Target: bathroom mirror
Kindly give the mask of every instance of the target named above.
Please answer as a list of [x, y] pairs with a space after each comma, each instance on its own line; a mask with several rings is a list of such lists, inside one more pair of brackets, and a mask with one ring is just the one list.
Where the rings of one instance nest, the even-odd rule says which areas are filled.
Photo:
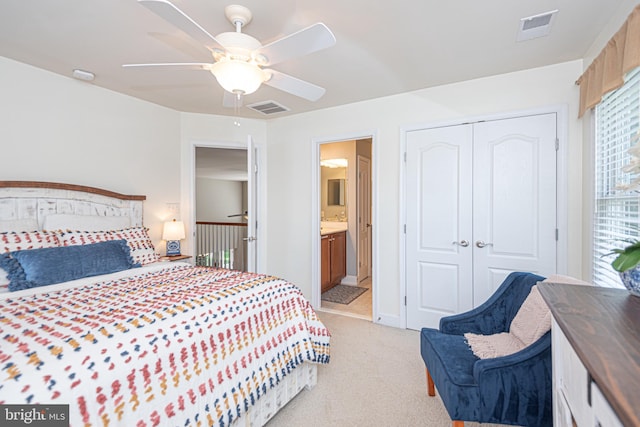
[[321, 220], [326, 221], [347, 221], [347, 213], [349, 200], [348, 195], [347, 167], [333, 167], [321, 166], [321, 182], [320, 186], [321, 196]]
[[345, 206], [345, 179], [327, 179], [328, 186], [327, 191], [327, 206]]

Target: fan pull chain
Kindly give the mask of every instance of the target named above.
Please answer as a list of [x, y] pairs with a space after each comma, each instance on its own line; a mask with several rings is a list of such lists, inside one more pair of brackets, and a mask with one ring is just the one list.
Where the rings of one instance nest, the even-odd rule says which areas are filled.
[[236, 116], [234, 120], [234, 125], [238, 127], [240, 127], [239, 116], [238, 118], [239, 105], [242, 99], [242, 94], [240, 93], [235, 93], [234, 100], [234, 115]]

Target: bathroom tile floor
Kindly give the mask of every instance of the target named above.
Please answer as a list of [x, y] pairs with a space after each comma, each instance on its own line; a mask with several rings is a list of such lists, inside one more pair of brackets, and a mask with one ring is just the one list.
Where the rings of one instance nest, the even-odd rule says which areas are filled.
[[354, 317], [370, 320], [372, 319], [372, 292], [371, 290], [372, 282], [370, 277], [361, 282], [358, 286], [370, 289], [357, 298], [348, 305], [323, 301], [321, 303], [321, 309], [328, 312], [347, 315]]

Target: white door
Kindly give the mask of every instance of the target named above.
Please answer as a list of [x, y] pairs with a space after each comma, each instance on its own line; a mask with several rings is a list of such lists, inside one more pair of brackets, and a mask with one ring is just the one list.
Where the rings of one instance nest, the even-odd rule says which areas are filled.
[[358, 179], [357, 202], [358, 243], [357, 258], [357, 279], [358, 283], [371, 276], [371, 248], [372, 250], [371, 237], [371, 174], [370, 159], [362, 156], [357, 156], [357, 173]]
[[438, 327], [440, 317], [466, 311], [484, 302], [511, 271], [529, 271], [547, 275], [555, 272], [556, 254], [556, 117], [556, 113], [407, 132], [407, 234], [406, 238], [407, 328]]
[[440, 318], [470, 309], [473, 303], [472, 276], [472, 225], [470, 213], [472, 209], [472, 190], [470, 184], [472, 180], [472, 125], [462, 125], [453, 127], [420, 130], [407, 133], [407, 190], [406, 268], [407, 288], [407, 328], [417, 329], [424, 326], [437, 327]]
[[525, 271], [545, 275], [555, 273], [556, 269], [556, 113], [547, 114], [478, 123], [474, 125], [474, 170], [473, 179], [474, 199], [473, 220], [474, 306], [479, 305], [491, 296], [507, 275], [514, 271]]
[[257, 150], [250, 135], [247, 142], [247, 170], [248, 174], [247, 193], [247, 236], [245, 239], [247, 246], [247, 258], [246, 269], [250, 272], [256, 272], [257, 266], [257, 220], [258, 216], [257, 212], [258, 206], [258, 183]]

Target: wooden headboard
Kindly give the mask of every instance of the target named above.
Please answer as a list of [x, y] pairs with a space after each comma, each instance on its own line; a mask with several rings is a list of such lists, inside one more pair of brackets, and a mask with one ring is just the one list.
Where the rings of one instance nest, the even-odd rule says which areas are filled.
[[36, 219], [41, 228], [46, 216], [52, 214], [94, 215], [103, 216], [128, 216], [132, 226], [143, 226], [143, 202], [147, 196], [131, 195], [125, 195], [110, 191], [92, 187], [70, 184], [34, 181], [0, 181], [0, 220], [27, 219]]

